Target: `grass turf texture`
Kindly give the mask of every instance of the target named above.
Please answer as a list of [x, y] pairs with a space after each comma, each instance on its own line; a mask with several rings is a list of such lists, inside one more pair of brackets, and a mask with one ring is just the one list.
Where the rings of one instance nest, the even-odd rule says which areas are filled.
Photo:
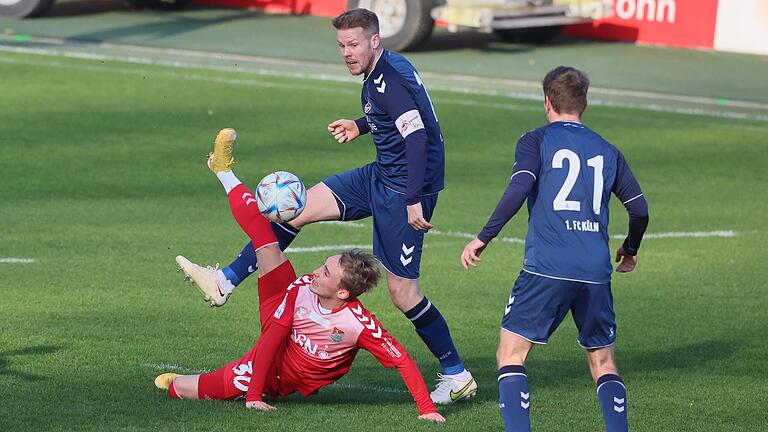
[[[0, 161], [0, 257], [35, 258], [36, 264], [0, 264], [0, 284], [5, 296], [0, 308], [0, 385], [2, 430], [353, 430], [500, 430], [494, 359], [500, 317], [522, 260], [522, 244], [497, 242], [490, 246], [479, 269], [466, 273], [457, 262], [466, 238], [429, 234], [422, 266], [422, 288], [445, 315], [458, 347], [480, 386], [478, 400], [440, 409], [449, 419], [444, 427], [417, 421], [415, 407], [395, 371], [383, 369], [364, 351], [346, 378], [312, 398], [293, 396], [276, 402], [278, 413], [258, 413], [244, 409], [242, 402], [175, 401], [153, 388], [152, 379], [171, 364], [184, 374], [213, 369], [240, 356], [259, 334], [255, 280], [246, 281], [222, 310], [208, 310], [195, 289], [174, 272], [174, 255], [182, 253], [196, 261], [227, 263], [245, 243], [229, 213], [223, 189], [202, 164], [218, 128], [235, 127], [239, 132], [236, 173], [251, 186], [270, 170], [292, 170], [310, 186], [325, 176], [371, 161], [375, 153], [368, 137], [348, 145], [337, 145], [324, 129], [334, 118], [359, 116], [359, 88], [354, 85], [62, 59], [0, 53], [2, 157]], [[647, 196], [651, 211], [650, 233], [690, 231], [734, 230], [736, 237], [645, 239], [636, 273], [613, 277], [618, 326], [618, 363], [629, 390], [629, 419], [634, 431], [682, 431], [760, 430], [767, 380], [762, 367], [768, 351], [764, 343], [767, 267], [760, 262], [762, 246], [768, 239], [763, 221], [768, 143], [768, 124], [600, 107], [589, 108], [584, 121], [623, 150]], [[447, 184], [433, 221], [437, 230], [474, 233], [481, 228], [509, 179], [518, 134], [545, 122], [540, 103], [436, 92], [432, 94], [447, 143]], [[537, 430], [602, 430], [602, 418], [575, 329], [569, 317], [545, 347], [536, 347], [527, 362], [532, 392], [532, 423]], [[383, 283], [363, 301], [415, 357], [430, 383], [438, 366], [409, 324], [390, 303]], [[316, 225], [305, 228], [294, 247], [370, 243], [370, 219], [361, 226]], [[311, 271], [329, 252], [290, 254], [298, 271]], [[626, 233], [626, 214], [614, 198], [610, 233]], [[524, 209], [504, 230], [502, 236], [523, 238], [527, 220]]]

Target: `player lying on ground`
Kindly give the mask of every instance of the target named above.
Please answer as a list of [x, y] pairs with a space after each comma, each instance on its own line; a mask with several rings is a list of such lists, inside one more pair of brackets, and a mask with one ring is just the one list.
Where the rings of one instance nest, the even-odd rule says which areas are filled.
[[263, 393], [272, 397], [282, 397], [297, 391], [306, 396], [317, 393], [319, 389], [336, 381], [347, 373], [359, 349], [367, 349], [385, 367], [396, 367], [417, 404], [421, 419], [439, 422], [446, 421], [436, 410], [418, 366], [405, 350], [362, 305], [357, 297], [377, 284], [380, 273], [372, 256], [364, 253], [353, 251], [330, 257], [312, 273], [297, 278], [291, 263], [280, 250], [270, 224], [259, 212], [253, 195], [237, 178], [229, 168], [235, 135], [233, 129], [224, 129], [217, 135], [215, 149], [209, 164], [226, 189], [233, 216], [251, 240], [259, 261], [258, 293], [262, 334], [255, 346], [241, 358], [213, 372], [197, 375], [162, 374], [155, 379], [156, 387], [168, 390], [170, 396], [185, 399], [206, 399], [229, 400], [245, 398], [247, 408], [266, 410], [276, 409], [262, 400]]

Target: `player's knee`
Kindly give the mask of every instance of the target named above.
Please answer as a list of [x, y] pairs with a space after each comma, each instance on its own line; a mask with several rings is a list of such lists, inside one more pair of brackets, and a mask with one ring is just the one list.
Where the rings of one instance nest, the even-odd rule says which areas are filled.
[[506, 344], [500, 344], [496, 352], [497, 366], [500, 367], [508, 365], [524, 365], [527, 355], [527, 351], [520, 349], [517, 347]]
[[269, 244], [264, 246], [260, 249], [259, 250], [260, 253], [277, 254], [281, 253], [281, 251], [280, 247], [278, 243], [272, 243], [274, 244]]
[[420, 292], [417, 281], [403, 278], [392, 274], [388, 274], [387, 279], [387, 283], [391, 298], [396, 307], [398, 307], [403, 313], [420, 302], [423, 297]]

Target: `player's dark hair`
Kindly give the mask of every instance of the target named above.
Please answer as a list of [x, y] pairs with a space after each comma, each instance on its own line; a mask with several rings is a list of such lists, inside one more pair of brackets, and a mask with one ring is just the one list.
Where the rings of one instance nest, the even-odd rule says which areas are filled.
[[372, 11], [362, 8], [356, 8], [354, 9], [350, 9], [333, 19], [332, 24], [338, 30], [342, 30], [354, 28], [362, 28], [370, 35], [379, 34], [379, 21], [377, 15]]
[[559, 114], [577, 114], [581, 115], [585, 110], [587, 106], [587, 94], [590, 82], [586, 74], [579, 70], [571, 67], [559, 66], [547, 73], [543, 81], [543, 89], [544, 93], [549, 99], [555, 112]]
[[348, 300], [352, 300], [376, 286], [381, 275], [375, 258], [371, 255], [355, 249], [341, 254], [339, 263], [343, 271], [343, 275], [340, 282], [340, 286], [348, 291], [350, 295]]

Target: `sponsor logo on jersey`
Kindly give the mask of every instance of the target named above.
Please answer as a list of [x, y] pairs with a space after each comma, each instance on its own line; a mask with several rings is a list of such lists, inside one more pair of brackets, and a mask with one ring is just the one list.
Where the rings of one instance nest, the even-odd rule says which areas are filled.
[[318, 346], [317, 344], [313, 344], [307, 335], [303, 334], [299, 334], [296, 329], [292, 329], [291, 339], [298, 345], [308, 354], [314, 357], [317, 356]]
[[282, 302], [277, 309], [274, 314], [274, 318], [279, 319], [280, 319], [285, 310], [287, 301], [288, 294], [286, 294]]
[[308, 311], [305, 307], [301, 306], [295, 310], [295, 318], [298, 319], [304, 319], [307, 315]]
[[334, 327], [331, 332], [330, 335], [331, 340], [335, 343], [338, 343], [342, 341], [344, 337], [344, 332], [336, 327]]
[[396, 358], [400, 358], [402, 355], [400, 351], [395, 347], [390, 338], [384, 338], [382, 344], [381, 342], [382, 349], [383, 347], [391, 357]]
[[365, 114], [369, 114], [372, 109], [372, 105], [371, 105], [370, 101], [367, 101], [363, 109]]

